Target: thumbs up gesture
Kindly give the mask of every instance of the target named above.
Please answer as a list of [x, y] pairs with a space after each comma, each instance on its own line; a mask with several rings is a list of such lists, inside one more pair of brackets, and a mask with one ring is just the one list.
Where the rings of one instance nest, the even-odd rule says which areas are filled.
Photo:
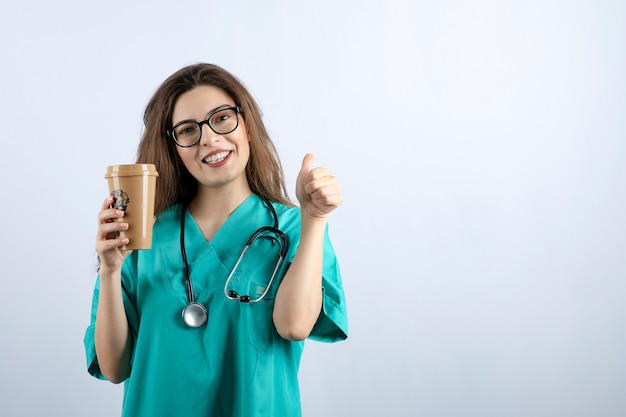
[[329, 213], [340, 205], [343, 201], [343, 196], [338, 182], [336, 178], [330, 174], [329, 170], [325, 168], [312, 168], [314, 159], [313, 155], [307, 154], [303, 159], [301, 169], [297, 177], [296, 184], [296, 195], [303, 213], [307, 213], [311, 218], [320, 219], [325, 219]]

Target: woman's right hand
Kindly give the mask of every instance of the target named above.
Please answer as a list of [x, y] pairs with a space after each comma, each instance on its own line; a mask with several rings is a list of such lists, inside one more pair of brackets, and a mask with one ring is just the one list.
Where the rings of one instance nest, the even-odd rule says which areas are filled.
[[96, 239], [96, 247], [100, 260], [100, 270], [104, 269], [108, 272], [119, 271], [125, 258], [131, 251], [120, 249], [125, 245], [129, 243], [129, 239], [125, 237], [119, 237], [119, 232], [124, 231], [128, 229], [128, 224], [122, 221], [124, 215], [123, 211], [111, 207], [114, 201], [114, 197], [109, 197], [104, 201], [98, 216], [98, 227]]

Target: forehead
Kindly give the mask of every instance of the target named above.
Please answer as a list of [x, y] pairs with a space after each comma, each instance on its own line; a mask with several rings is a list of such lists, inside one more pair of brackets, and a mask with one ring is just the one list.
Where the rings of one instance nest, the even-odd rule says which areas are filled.
[[174, 105], [172, 116], [172, 123], [175, 124], [179, 121], [190, 119], [195, 120], [201, 120], [207, 117], [209, 113], [220, 107], [225, 105], [230, 106], [235, 106], [234, 100], [222, 89], [214, 86], [202, 85], [195, 88], [179, 96]]

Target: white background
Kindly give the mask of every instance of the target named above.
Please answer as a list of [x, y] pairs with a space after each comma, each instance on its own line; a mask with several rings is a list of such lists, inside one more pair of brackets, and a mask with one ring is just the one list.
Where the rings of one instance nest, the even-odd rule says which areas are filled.
[[134, 161], [145, 105], [159, 84], [179, 67], [200, 61], [217, 63], [240, 77], [257, 97], [284, 164], [291, 190], [304, 153], [314, 152], [317, 164], [329, 167], [341, 181], [347, 201], [331, 216], [331, 235], [340, 259], [349, 306], [350, 336], [346, 342], [330, 345], [308, 342], [300, 374], [304, 416], [547, 417], [625, 416], [626, 408], [626, 2], [601, 0], [461, 1], [185, 1], [66, 1], [22, 0], [0, 5], [0, 97], [2, 220], [0, 263], [0, 416], [116, 416], [121, 408], [122, 388], [87, 375], [82, 338], [88, 324], [94, 279], [96, 214], [106, 194], [105, 166]]

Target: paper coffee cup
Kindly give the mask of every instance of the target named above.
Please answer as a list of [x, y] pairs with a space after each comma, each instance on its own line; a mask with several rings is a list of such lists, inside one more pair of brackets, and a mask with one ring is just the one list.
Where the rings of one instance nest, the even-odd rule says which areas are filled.
[[126, 232], [120, 232], [120, 236], [126, 236], [130, 242], [121, 249], [151, 249], [155, 198], [156, 178], [158, 174], [154, 164], [127, 164], [108, 166], [105, 176], [107, 180], [110, 196], [114, 197], [113, 207], [126, 213], [121, 221], [130, 224]]

